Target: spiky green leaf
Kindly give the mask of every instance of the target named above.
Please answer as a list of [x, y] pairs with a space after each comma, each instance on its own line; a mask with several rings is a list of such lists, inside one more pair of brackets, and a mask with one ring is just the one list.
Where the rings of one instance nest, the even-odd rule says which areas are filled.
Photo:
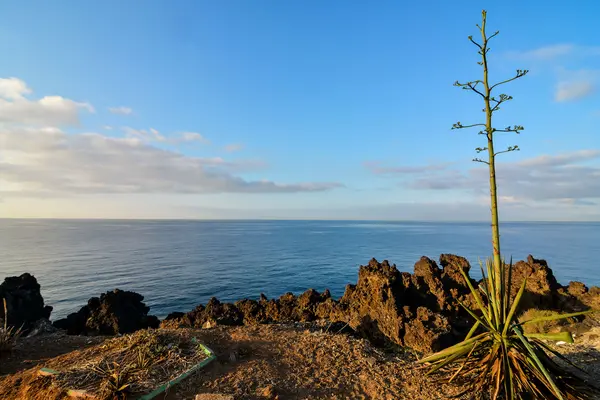
[[563, 341], [567, 343], [574, 343], [573, 337], [570, 332], [561, 332], [559, 333], [524, 333], [524, 336], [528, 338], [535, 339], [555, 341]]

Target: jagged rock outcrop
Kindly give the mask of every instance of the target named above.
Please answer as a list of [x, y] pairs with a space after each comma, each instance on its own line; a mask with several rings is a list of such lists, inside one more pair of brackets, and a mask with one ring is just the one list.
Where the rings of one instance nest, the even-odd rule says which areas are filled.
[[[327, 290], [321, 294], [311, 288], [298, 297], [289, 292], [276, 299], [267, 299], [262, 293], [259, 300], [243, 299], [232, 304], [221, 303], [213, 297], [205, 307], [201, 305], [189, 313], [172, 313], [162, 324], [169, 327], [180, 326], [209, 327], [219, 325], [255, 324], [277, 322], [310, 321], [321, 318], [343, 327], [349, 327], [357, 334], [366, 337], [376, 344], [394, 343], [425, 352], [438, 350], [461, 339], [470, 328], [474, 321], [459, 303], [463, 304], [474, 310], [478, 309], [461, 270], [468, 274], [471, 267], [466, 258], [450, 254], [441, 254], [438, 264], [427, 257], [421, 257], [414, 266], [414, 273], [401, 272], [387, 261], [380, 263], [374, 258], [366, 265], [359, 268], [357, 284], [347, 284], [343, 297], [338, 300], [333, 299]], [[525, 277], [529, 277], [527, 283], [522, 310], [532, 307], [576, 311], [593, 307], [600, 308], [600, 288], [588, 288], [581, 283], [573, 282], [567, 287], [560, 287], [546, 261], [535, 259], [530, 255], [527, 260], [517, 262], [513, 268], [511, 292], [515, 295]], [[481, 282], [471, 279], [472, 287], [478, 287]]]
[[512, 277], [511, 293], [514, 297], [519, 290], [525, 277], [527, 277], [526, 289], [520, 303], [523, 310], [532, 308], [547, 309], [551, 309], [556, 306], [558, 299], [558, 290], [562, 288], [558, 283], [552, 271], [545, 260], [540, 259], [536, 259], [530, 254], [526, 261], [518, 261], [513, 266]]
[[404, 330], [403, 301], [403, 287], [400, 274], [395, 265], [391, 265], [386, 261], [379, 263], [374, 258], [365, 266], [361, 266], [359, 270], [358, 281], [356, 285], [347, 285], [345, 292], [339, 302], [340, 307], [332, 313], [332, 318], [348, 322], [350, 326], [358, 332], [368, 337], [374, 342], [381, 343], [387, 339], [399, 344], [403, 343]]
[[[441, 254], [438, 263], [427, 257], [422, 257], [414, 264], [414, 273], [401, 272], [386, 260], [380, 263], [375, 259], [360, 267], [357, 284], [348, 284], [342, 297], [336, 301], [326, 289], [322, 294], [311, 288], [297, 297], [289, 292], [276, 299], [268, 299], [262, 293], [258, 300], [245, 299], [232, 303], [222, 303], [216, 297], [186, 313], [179, 312], [170, 314], [161, 324], [165, 327], [185, 327], [208, 328], [218, 325], [234, 325], [282, 322], [307, 322], [326, 319], [336, 331], [350, 331], [369, 339], [375, 344], [393, 343], [425, 352], [435, 351], [462, 339], [473, 323], [472, 317], [463, 309], [462, 304], [477, 312], [477, 306], [461, 271], [469, 273], [471, 266], [465, 258], [450, 254]], [[87, 305], [63, 319], [54, 322], [54, 327], [65, 330], [70, 334], [109, 335], [129, 333], [141, 329], [158, 327], [159, 319], [148, 315], [149, 310], [140, 294], [116, 289], [89, 300]], [[529, 256], [526, 260], [513, 264], [511, 294], [515, 296], [524, 279], [528, 277], [520, 312], [533, 308], [547, 309], [569, 312], [600, 308], [600, 288], [587, 286], [580, 282], [572, 282], [563, 287], [558, 283], [546, 261]], [[28, 273], [17, 277], [6, 278], [0, 289], [0, 298], [7, 298], [9, 325], [20, 326], [37, 334], [52, 330], [44, 320], [49, 318], [52, 307], [45, 306], [37, 280]], [[478, 288], [482, 283], [471, 279], [471, 285]], [[5, 316], [0, 306], [0, 320]]]
[[17, 277], [6, 277], [0, 287], [0, 320], [4, 321], [5, 317], [3, 303], [2, 299], [6, 299], [8, 316], [7, 321], [8, 325], [16, 327], [22, 327], [25, 332], [28, 332], [36, 323], [40, 319], [49, 319], [53, 307], [44, 304], [44, 300], [40, 291], [40, 286], [35, 277], [28, 273], [25, 273]]
[[458, 339], [451, 334], [452, 330], [448, 319], [439, 313], [436, 313], [425, 307], [417, 307], [415, 318], [410, 318], [404, 327], [403, 345], [419, 351], [425, 352], [438, 351], [453, 344]]
[[276, 322], [310, 321], [321, 319], [351, 327], [353, 331], [377, 344], [394, 343], [411, 347], [423, 351], [437, 350], [456, 340], [465, 330], [457, 327], [467, 326], [464, 312], [457, 312], [458, 305], [451, 295], [462, 296], [468, 304], [468, 288], [457, 280], [457, 268], [470, 269], [467, 261], [455, 255], [442, 258], [444, 268], [440, 269], [435, 262], [425, 257], [417, 262], [414, 274], [399, 272], [395, 265], [390, 265], [388, 261], [379, 262], [373, 258], [366, 266], [360, 266], [357, 283], [347, 285], [344, 295], [338, 300], [332, 299], [328, 289], [321, 294], [311, 288], [297, 297], [291, 293], [286, 293], [279, 298], [269, 300], [263, 295], [257, 300], [244, 299], [232, 304], [223, 304], [212, 298], [205, 307], [201, 305], [187, 314], [173, 313], [161, 324], [165, 327], [183, 326], [206, 327], [220, 325], [254, 324]]
[[570, 312], [576, 312], [591, 309], [600, 309], [600, 288], [594, 287], [588, 289], [586, 285], [580, 282], [571, 282], [566, 286], [561, 286], [558, 282], [547, 262], [542, 259], [536, 259], [530, 254], [525, 261], [519, 261], [513, 265], [511, 292], [512, 296], [516, 295], [526, 276], [528, 277], [524, 294], [521, 301], [520, 312], [532, 308]]
[[463, 257], [451, 254], [440, 254], [439, 263], [442, 267], [442, 271], [441, 278], [445, 288], [450, 289], [450, 291], [456, 290], [456, 294], [465, 294], [469, 293], [469, 289], [462, 273], [461, 270], [468, 276], [471, 266], [467, 259]]
[[581, 282], [570, 282], [568, 286], [558, 289], [558, 304], [552, 308], [561, 309], [565, 309], [571, 311], [580, 311], [588, 309], [600, 310], [600, 288], [595, 286], [589, 288]]
[[68, 334], [101, 335], [111, 335], [131, 333], [141, 329], [152, 328], [157, 328], [160, 322], [157, 317], [148, 315], [149, 309], [142, 301], [144, 297], [138, 293], [116, 289], [114, 291], [106, 292], [99, 297], [94, 297], [89, 300], [87, 305], [82, 307], [78, 312], [70, 314], [65, 318], [55, 321], [53, 325], [57, 328], [66, 330]]

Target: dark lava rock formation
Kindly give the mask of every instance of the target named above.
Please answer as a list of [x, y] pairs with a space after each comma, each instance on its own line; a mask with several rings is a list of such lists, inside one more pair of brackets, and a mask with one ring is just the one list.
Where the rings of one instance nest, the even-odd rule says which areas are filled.
[[[474, 321], [460, 305], [458, 300], [472, 309], [478, 309], [460, 270], [468, 273], [471, 267], [465, 258], [449, 254], [441, 254], [439, 264], [424, 256], [415, 265], [413, 274], [398, 271], [395, 265], [373, 259], [366, 265], [359, 268], [358, 283], [347, 285], [344, 295], [338, 300], [333, 299], [327, 290], [323, 294], [311, 289], [296, 297], [291, 293], [286, 293], [278, 299], [267, 299], [262, 293], [259, 300], [244, 299], [233, 303], [222, 303], [215, 298], [187, 313], [172, 313], [161, 324], [165, 327], [212, 327], [218, 325], [233, 325], [322, 320], [326, 320], [343, 327], [349, 326], [358, 334], [379, 345], [394, 344], [411, 347], [416, 350], [426, 352], [437, 351], [462, 339]], [[546, 262], [529, 256], [527, 261], [519, 261], [514, 265], [511, 292], [515, 295], [524, 278], [528, 276], [522, 311], [530, 308], [553, 309], [564, 311], [577, 311], [600, 306], [600, 288], [594, 287], [589, 289], [581, 283], [573, 282], [567, 287], [560, 286]], [[471, 281], [475, 288], [481, 282]]]
[[4, 312], [3, 299], [6, 299], [8, 317], [7, 324], [17, 328], [22, 327], [24, 332], [28, 332], [35, 324], [39, 319], [49, 319], [53, 307], [45, 305], [40, 290], [40, 286], [35, 277], [28, 273], [25, 273], [17, 277], [7, 277], [0, 286], [0, 320], [4, 321], [6, 317]]
[[56, 328], [66, 330], [68, 334], [101, 335], [112, 335], [130, 333], [142, 329], [159, 327], [159, 321], [157, 317], [148, 315], [149, 309], [142, 301], [144, 297], [138, 293], [116, 289], [111, 292], [106, 292], [99, 297], [94, 297], [89, 300], [87, 305], [82, 307], [78, 312], [70, 314], [65, 318], [53, 322]]
[[[277, 299], [268, 299], [261, 294], [259, 300], [245, 299], [232, 303], [222, 303], [216, 297], [186, 313], [172, 313], [160, 325], [164, 327], [185, 327], [208, 328], [218, 325], [230, 325], [324, 321], [334, 331], [349, 331], [367, 338], [377, 345], [402, 345], [424, 352], [436, 351], [461, 340], [473, 324], [472, 317], [461, 307], [460, 302], [473, 310], [478, 310], [462, 272], [469, 273], [471, 267], [464, 257], [443, 253], [437, 262], [424, 256], [415, 263], [413, 273], [401, 272], [387, 261], [379, 262], [373, 258], [367, 265], [359, 267], [357, 284], [348, 284], [342, 297], [333, 299], [327, 289], [322, 293], [310, 289], [298, 296], [288, 292]], [[112, 335], [129, 333], [142, 329], [159, 327], [159, 319], [148, 314], [149, 310], [140, 294], [116, 289], [89, 300], [87, 305], [63, 319], [54, 322], [54, 327], [65, 330], [70, 334], [99, 335]], [[600, 309], [600, 287], [587, 288], [582, 282], [572, 282], [567, 286], [560, 286], [545, 260], [535, 259], [531, 255], [524, 261], [518, 261], [513, 266], [511, 293], [516, 294], [524, 279], [528, 277], [520, 312], [533, 308], [571, 312], [593, 308]], [[45, 305], [36, 279], [28, 273], [17, 277], [8, 277], [0, 287], [0, 298], [7, 298], [9, 324], [32, 329], [39, 320], [48, 319], [52, 308]], [[476, 288], [483, 283], [471, 279], [471, 284]], [[4, 312], [0, 306], [0, 319], [4, 317]]]

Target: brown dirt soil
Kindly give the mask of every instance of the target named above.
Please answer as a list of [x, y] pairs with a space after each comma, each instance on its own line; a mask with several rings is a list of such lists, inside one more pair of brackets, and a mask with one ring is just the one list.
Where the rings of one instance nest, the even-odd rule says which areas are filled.
[[0, 377], [22, 370], [34, 367], [45, 362], [50, 359], [73, 351], [83, 349], [103, 342], [107, 338], [98, 336], [94, 337], [90, 336], [71, 336], [60, 332], [50, 334], [23, 338], [18, 341], [15, 349], [10, 353], [2, 355], [0, 359]]
[[581, 334], [575, 335], [575, 344], [569, 344], [553, 345], [552, 347], [568, 358], [572, 362], [591, 376], [597, 378], [593, 380], [597, 385], [600, 380], [600, 327], [595, 327], [590, 330]]
[[[216, 353], [217, 359], [203, 369], [173, 388], [165, 399], [173, 400], [194, 399], [196, 395], [206, 393], [232, 395], [235, 400], [294, 399], [424, 399], [428, 400], [443, 399], [458, 392], [460, 388], [442, 383], [438, 378], [425, 376], [425, 370], [419, 369], [414, 362], [417, 358], [413, 353], [396, 348], [385, 351], [371, 346], [368, 341], [343, 334], [327, 332], [327, 325], [319, 326], [314, 323], [297, 323], [293, 324], [222, 327], [189, 330]], [[0, 379], [0, 400], [46, 399], [61, 398], [61, 394], [51, 387], [51, 378], [36, 376], [37, 367]], [[585, 367], [596, 379], [600, 379], [600, 328], [577, 337], [578, 344], [557, 346], [561, 352], [573, 359], [585, 363]], [[64, 363], [71, 358], [75, 360], [81, 352], [77, 351], [41, 364], [49, 367], [57, 362]]]
[[343, 334], [327, 333], [311, 324], [298, 323], [291, 325], [266, 325], [208, 329], [199, 332], [199, 338], [216, 353], [217, 358], [210, 367], [181, 383], [171, 395], [171, 399], [193, 399], [196, 393], [221, 393], [234, 395], [235, 399], [427, 399], [442, 399], [444, 394], [457, 393], [457, 388], [437, 383], [415, 367], [415, 356], [406, 352], [386, 353], [371, 346], [368, 341]]

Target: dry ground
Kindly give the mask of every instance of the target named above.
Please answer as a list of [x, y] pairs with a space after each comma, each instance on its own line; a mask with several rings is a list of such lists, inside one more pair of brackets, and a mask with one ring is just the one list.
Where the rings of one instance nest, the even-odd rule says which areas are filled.
[[[444, 384], [428, 376], [414, 365], [415, 356], [409, 352], [387, 352], [372, 347], [367, 341], [342, 334], [331, 333], [313, 325], [293, 324], [232, 327], [222, 327], [193, 331], [195, 335], [216, 353], [217, 359], [208, 366], [172, 389], [167, 399], [193, 399], [198, 393], [217, 393], [233, 395], [233, 399], [394, 399], [427, 400], [442, 399], [457, 392], [458, 388]], [[23, 395], [23, 388], [28, 385], [43, 388], [48, 382], [36, 381], [35, 372], [40, 366], [52, 366], [54, 361], [44, 359], [54, 353], [63, 352], [81, 345], [87, 346], [104, 339], [79, 337], [45, 340], [44, 346], [32, 344], [15, 352], [8, 364], [3, 364], [4, 371], [11, 372], [25, 367], [30, 369], [0, 379], [0, 398], [4, 400], [35, 398], [28, 395]], [[578, 344], [557, 346], [562, 352], [582, 362], [584, 367], [600, 382], [600, 327], [578, 337]], [[60, 358], [62, 363], [69, 357], [77, 357], [78, 351]], [[18, 362], [19, 357], [38, 361]], [[43, 349], [40, 354], [35, 354], [35, 347]], [[38, 367], [32, 368], [33, 363], [39, 363]]]

